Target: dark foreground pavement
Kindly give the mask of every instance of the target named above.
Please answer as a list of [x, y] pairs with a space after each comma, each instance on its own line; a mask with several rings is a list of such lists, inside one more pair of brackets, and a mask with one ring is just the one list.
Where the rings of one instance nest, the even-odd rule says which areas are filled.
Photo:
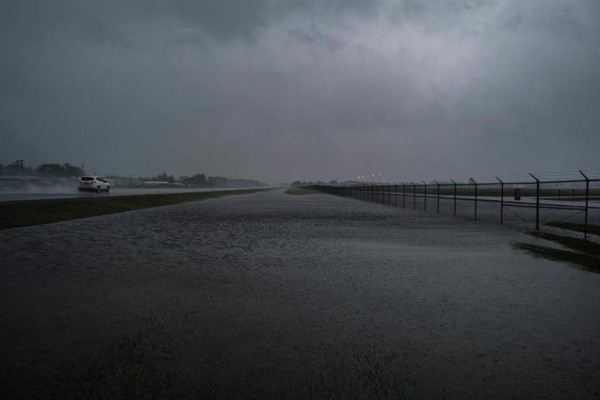
[[287, 196], [279, 192], [266, 192], [0, 232], [0, 304], [1, 398], [319, 398], [583, 399], [600, 397], [600, 275], [581, 271], [561, 263], [537, 259], [511, 248], [512, 242], [534, 240], [507, 228], [324, 195]]

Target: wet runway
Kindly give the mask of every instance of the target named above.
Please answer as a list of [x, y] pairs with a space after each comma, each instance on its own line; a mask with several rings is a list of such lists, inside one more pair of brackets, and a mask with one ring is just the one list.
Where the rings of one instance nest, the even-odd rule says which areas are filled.
[[0, 350], [3, 354], [0, 375], [4, 398], [141, 398], [360, 398], [459, 399], [587, 399], [600, 397], [600, 276], [561, 263], [535, 258], [510, 247], [515, 241], [536, 241], [513, 228], [326, 195], [291, 196], [272, 191], [24, 228], [0, 231]]

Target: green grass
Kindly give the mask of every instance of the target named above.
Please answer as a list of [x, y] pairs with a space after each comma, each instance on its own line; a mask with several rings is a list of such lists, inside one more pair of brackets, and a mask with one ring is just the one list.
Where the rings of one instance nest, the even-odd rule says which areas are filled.
[[244, 194], [258, 192], [266, 189], [245, 189], [241, 190], [202, 192], [193, 192], [166, 194], [134, 195], [130, 196], [104, 196], [100, 195], [94, 197], [40, 200], [12, 201], [0, 202], [0, 230], [4, 229], [57, 222], [148, 208], [209, 199], [224, 196]]
[[305, 195], [316, 194], [320, 193], [320, 192], [313, 190], [301, 188], [289, 188], [283, 193], [290, 195]]
[[591, 255], [593, 256], [600, 257], [600, 244], [588, 240], [564, 236], [543, 232], [527, 232], [527, 234], [536, 237], [546, 240], [552, 241], [560, 244], [567, 248]]
[[[564, 222], [551, 222], [546, 225], [550, 226], [580, 232], [584, 232], [584, 224], [580, 223]], [[591, 234], [600, 235], [600, 225], [588, 224], [587, 231]]]
[[600, 258], [591, 256], [590, 255], [542, 246], [528, 243], [517, 243], [513, 246], [519, 249], [527, 251], [538, 257], [558, 261], [568, 262], [575, 265], [581, 269], [594, 272], [600, 273]]
[[600, 272], [600, 244], [588, 240], [559, 235], [543, 232], [536, 232], [532, 231], [526, 233], [531, 236], [545, 240], [557, 243], [571, 250], [566, 250], [560, 249], [528, 243], [516, 243], [513, 247], [527, 251], [538, 257], [545, 258], [550, 260], [567, 262], [587, 271]]

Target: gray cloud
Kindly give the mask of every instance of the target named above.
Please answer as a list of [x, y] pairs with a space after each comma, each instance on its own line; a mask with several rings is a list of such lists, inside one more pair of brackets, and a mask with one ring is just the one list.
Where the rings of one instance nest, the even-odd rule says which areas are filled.
[[428, 2], [340, 1], [153, 1], [76, 1], [3, 2], [0, 22], [0, 90], [0, 163], [23, 157], [33, 164], [44, 162], [83, 162], [102, 173], [139, 174], [205, 172], [276, 180], [345, 178], [380, 171], [391, 180], [491, 175], [518, 172], [585, 168], [598, 165], [600, 85], [600, 6], [594, 1], [432, 1]]
[[296, 28], [290, 29], [288, 33], [291, 43], [298, 43], [310, 46], [323, 46], [332, 51], [338, 50], [346, 46], [346, 43], [335, 37], [324, 33], [314, 24], [310, 24], [310, 30], [306, 31]]

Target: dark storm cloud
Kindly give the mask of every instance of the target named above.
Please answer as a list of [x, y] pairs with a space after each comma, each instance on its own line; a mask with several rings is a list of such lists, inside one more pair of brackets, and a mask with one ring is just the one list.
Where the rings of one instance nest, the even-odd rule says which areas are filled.
[[595, 1], [532, 0], [527, 2], [482, 0], [392, 1], [191, 1], [9, 1], [0, 5], [0, 92], [1, 163], [22, 157], [31, 162], [85, 162], [103, 173], [138, 174], [206, 172], [278, 180], [305, 178], [340, 178], [382, 172], [390, 179], [426, 178], [582, 168], [598, 165], [600, 115], [600, 5]]
[[336, 37], [324, 34], [315, 24], [311, 24], [310, 29], [306, 31], [299, 29], [290, 29], [288, 33], [291, 41], [294, 43], [299, 43], [311, 46], [324, 46], [333, 51], [343, 48], [347, 44], [336, 38]]
[[91, 0], [73, 1], [56, 0], [22, 1], [13, 0], [3, 3], [2, 20], [5, 34], [22, 38], [46, 36], [57, 31], [80, 34], [89, 40], [114, 42], [119, 43], [125, 41], [128, 24], [141, 25], [147, 28], [161, 28], [160, 24], [181, 26], [221, 40], [230, 40], [240, 38], [250, 40], [255, 38], [259, 30], [296, 12], [329, 17], [347, 13], [363, 15], [372, 14], [380, 0], [347, 1], [339, 0], [324, 2], [313, 0], [306, 1], [286, 0], [219, 0], [133, 0], [127, 1], [113, 0], [95, 1]]

